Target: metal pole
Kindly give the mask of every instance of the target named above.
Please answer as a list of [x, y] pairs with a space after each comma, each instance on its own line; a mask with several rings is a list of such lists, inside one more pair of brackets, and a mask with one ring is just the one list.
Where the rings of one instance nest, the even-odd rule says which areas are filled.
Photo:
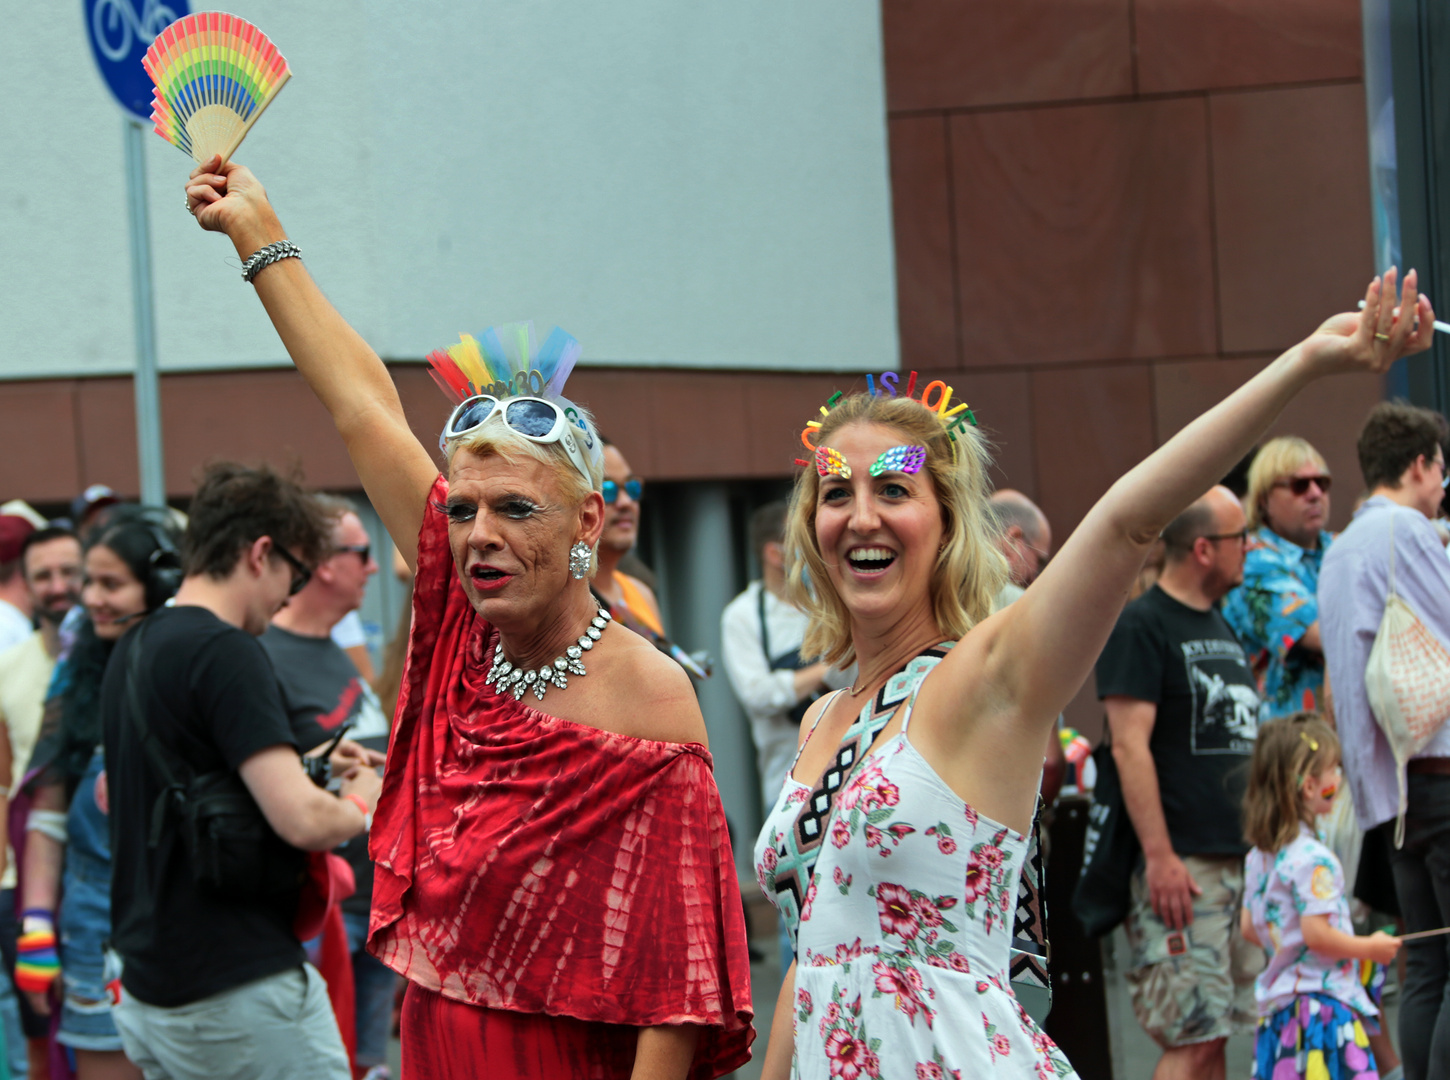
[[145, 162], [144, 129], [138, 121], [123, 120], [136, 349], [134, 386], [139, 475], [142, 503], [160, 507], [166, 504], [156, 353], [155, 328]]

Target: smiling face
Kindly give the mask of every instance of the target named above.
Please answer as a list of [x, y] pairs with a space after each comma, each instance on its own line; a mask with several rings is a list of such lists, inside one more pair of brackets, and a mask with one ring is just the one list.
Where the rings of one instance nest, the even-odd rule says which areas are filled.
[[145, 613], [145, 588], [126, 563], [108, 547], [96, 543], [86, 554], [84, 560], [84, 581], [81, 596], [97, 636], [104, 640], [118, 640], [136, 620], [127, 617]]
[[449, 476], [448, 514], [450, 547], [466, 594], [479, 614], [501, 628], [526, 628], [540, 625], [569, 585], [568, 550], [577, 541], [592, 544], [597, 539], [603, 516], [603, 498], [592, 492], [581, 505], [571, 505], [559, 481], [556, 468], [526, 457], [512, 464], [497, 456], [482, 457], [462, 448], [454, 455]]
[[929, 472], [884, 471], [872, 477], [869, 469], [883, 452], [911, 441], [901, 431], [881, 424], [860, 421], [838, 429], [822, 442], [838, 453], [851, 468], [850, 480], [834, 474], [822, 477], [818, 486], [815, 525], [816, 536], [829, 579], [854, 620], [902, 619], [914, 611], [930, 617], [932, 605], [930, 583], [943, 540], [942, 511]]

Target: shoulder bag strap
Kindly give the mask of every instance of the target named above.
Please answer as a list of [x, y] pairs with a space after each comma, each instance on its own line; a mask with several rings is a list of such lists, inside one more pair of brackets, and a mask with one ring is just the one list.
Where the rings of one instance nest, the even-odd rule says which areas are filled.
[[768, 666], [773, 666], [774, 660], [769, 645], [766, 615], [766, 590], [762, 580], [760, 585], [757, 600], [758, 613], [761, 636], [762, 650], [767, 660]]
[[1394, 508], [1390, 512], [1390, 541], [1389, 564], [1389, 596], [1397, 595], [1395, 580], [1395, 558], [1396, 554], [1394, 516]]
[[153, 805], [148, 845], [154, 849], [159, 843], [168, 801], [183, 794], [186, 789], [185, 784], [179, 781], [165, 752], [153, 737], [145, 718], [145, 712], [141, 705], [139, 686], [140, 671], [144, 641], [149, 618], [138, 626], [127, 657], [126, 700], [125, 706], [144, 752], [156, 776], [163, 786]]

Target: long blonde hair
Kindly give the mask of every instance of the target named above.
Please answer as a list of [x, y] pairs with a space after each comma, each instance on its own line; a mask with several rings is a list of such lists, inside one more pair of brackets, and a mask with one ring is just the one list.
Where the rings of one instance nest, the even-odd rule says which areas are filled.
[[1245, 500], [1245, 506], [1248, 528], [1255, 529], [1267, 524], [1266, 505], [1269, 494], [1277, 484], [1305, 465], [1312, 464], [1328, 474], [1328, 466], [1321, 454], [1305, 439], [1295, 436], [1279, 436], [1265, 443], [1255, 456], [1247, 474], [1248, 489]]
[[[930, 587], [934, 616], [944, 639], [957, 640], [992, 611], [993, 603], [1008, 577], [1007, 563], [998, 546], [1000, 528], [988, 505], [990, 456], [985, 439], [974, 426], [958, 432], [954, 445], [938, 415], [911, 398], [861, 394], [844, 398], [823, 418], [817, 444], [825, 444], [833, 433], [852, 423], [880, 424], [902, 432], [904, 443], [927, 448], [925, 470], [941, 508], [944, 541], [933, 570]], [[840, 668], [855, 660], [849, 613], [830, 581], [814, 529], [820, 478], [814, 467], [806, 467], [798, 477], [790, 500], [785, 539], [788, 599], [811, 617], [801, 648], [802, 656], [818, 656]]]
[[1250, 774], [1243, 804], [1244, 835], [1247, 842], [1268, 853], [1275, 853], [1294, 839], [1305, 816], [1302, 787], [1305, 777], [1319, 774], [1341, 761], [1340, 745], [1334, 730], [1318, 712], [1302, 712], [1268, 721], [1259, 727], [1250, 766]]

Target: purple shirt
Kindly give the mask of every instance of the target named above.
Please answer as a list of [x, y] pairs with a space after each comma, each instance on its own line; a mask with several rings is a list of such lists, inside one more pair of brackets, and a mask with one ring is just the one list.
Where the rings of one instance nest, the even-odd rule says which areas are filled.
[[[1392, 515], [1395, 551], [1396, 591], [1441, 643], [1450, 643], [1450, 560], [1432, 523], [1419, 510], [1400, 506], [1382, 495], [1368, 499], [1325, 556], [1318, 584], [1320, 628], [1346, 777], [1352, 794], [1360, 827], [1367, 829], [1397, 816], [1399, 807], [1397, 767], [1388, 744], [1370, 710], [1363, 676], [1387, 599]], [[1450, 757], [1450, 725], [1444, 725], [1416, 757]]]

